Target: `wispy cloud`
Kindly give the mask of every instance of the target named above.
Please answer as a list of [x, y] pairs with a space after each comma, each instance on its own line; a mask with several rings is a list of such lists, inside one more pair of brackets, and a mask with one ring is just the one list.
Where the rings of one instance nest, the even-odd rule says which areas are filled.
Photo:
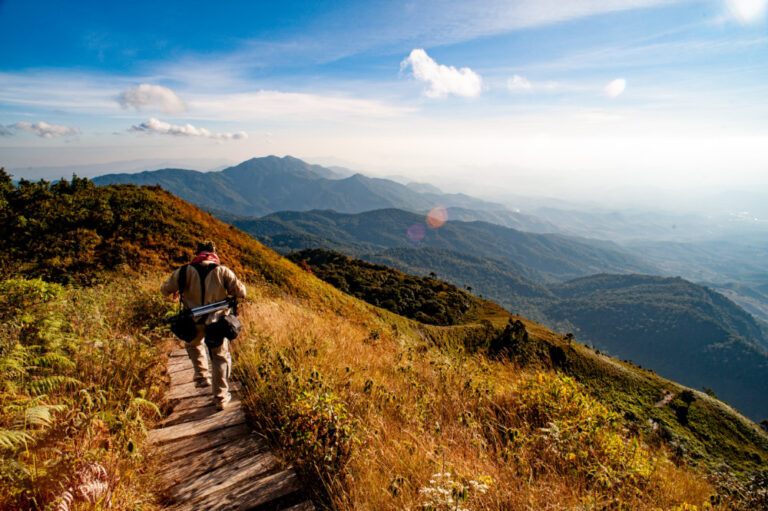
[[10, 126], [12, 128], [30, 133], [42, 138], [50, 139], [53, 138], [80, 135], [80, 129], [76, 127], [71, 127], [63, 125], [58, 125], [50, 124], [44, 121], [41, 121], [36, 123], [24, 122], [18, 122]]
[[188, 123], [184, 125], [175, 125], [161, 121], [155, 118], [151, 118], [141, 124], [132, 126], [128, 131], [131, 132], [145, 134], [158, 134], [185, 137], [200, 137], [218, 140], [231, 140], [248, 139], [247, 132], [241, 131], [230, 133], [218, 133], [212, 132], [204, 128], [198, 128]]
[[414, 77], [418, 80], [424, 82], [428, 85], [424, 92], [426, 96], [433, 98], [443, 98], [449, 95], [455, 95], [465, 97], [476, 97], [482, 92], [482, 77], [467, 67], [459, 69], [436, 63], [423, 49], [414, 49], [407, 58], [401, 62], [401, 71], [411, 67]]
[[[198, 88], [202, 74], [188, 75], [183, 91], [186, 117], [191, 119], [244, 121], [251, 120], [283, 120], [287, 118], [301, 120], [345, 118], [392, 118], [402, 116], [415, 111], [412, 107], [394, 104], [382, 100], [359, 97], [332, 91], [320, 93], [289, 92], [277, 90], [259, 90], [255, 92], [236, 92], [245, 88], [253, 89], [253, 84], [235, 80], [229, 84], [235, 92], [211, 91], [206, 88]], [[119, 90], [126, 92], [132, 88], [127, 82], [143, 81], [149, 77], [135, 77], [131, 79], [120, 77], [106, 77], [100, 74], [34, 71], [27, 73], [0, 73], [0, 105], [23, 107], [29, 109], [58, 109], [71, 112], [119, 116], [130, 115], [130, 111], [121, 113], [120, 105], [115, 99]], [[144, 103], [133, 101], [137, 106]]]
[[626, 80], [621, 78], [610, 81], [605, 87], [604, 91], [607, 96], [612, 99], [616, 98], [624, 92], [626, 88]]
[[263, 90], [251, 93], [219, 94], [202, 94], [190, 96], [190, 114], [194, 114], [196, 118], [235, 120], [265, 120], [303, 119], [368, 118], [388, 118], [399, 117], [414, 111], [409, 107], [392, 105], [382, 101], [333, 95], [285, 92], [274, 90]]
[[184, 112], [187, 108], [185, 102], [172, 90], [163, 86], [147, 84], [146, 83], [135, 87], [131, 87], [119, 94], [117, 101], [124, 109], [133, 108], [138, 111], [141, 110], [156, 110], [170, 114]]
[[555, 81], [537, 82], [533, 82], [520, 75], [516, 74], [507, 80], [507, 89], [513, 92], [551, 91], [561, 88], [561, 84]]

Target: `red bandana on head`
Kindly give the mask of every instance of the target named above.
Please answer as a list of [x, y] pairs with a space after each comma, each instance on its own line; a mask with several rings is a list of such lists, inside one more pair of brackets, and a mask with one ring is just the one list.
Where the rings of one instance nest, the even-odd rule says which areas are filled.
[[211, 261], [216, 264], [220, 264], [220, 260], [218, 256], [213, 252], [206, 251], [202, 251], [195, 256], [191, 263], [192, 264], [198, 263], [206, 261]]

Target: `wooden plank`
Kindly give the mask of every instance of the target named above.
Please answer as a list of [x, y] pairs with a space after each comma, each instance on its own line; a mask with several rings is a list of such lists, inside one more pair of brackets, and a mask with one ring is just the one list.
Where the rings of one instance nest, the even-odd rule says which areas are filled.
[[254, 463], [261, 463], [268, 467], [264, 470], [272, 470], [278, 467], [278, 461], [267, 449], [266, 442], [251, 434], [233, 440], [220, 446], [188, 456], [165, 465], [162, 470], [161, 475], [164, 481], [171, 487], [181, 485], [187, 487], [195, 480], [213, 471], [245, 459], [252, 459]]
[[169, 375], [183, 371], [192, 370], [193, 366], [191, 361], [182, 361], [172, 364], [166, 364], [166, 368]]
[[[175, 502], [189, 502], [198, 501], [210, 495], [223, 490], [232, 488], [240, 482], [250, 483], [254, 480], [274, 469], [277, 463], [273, 455], [269, 454], [242, 459], [228, 464], [210, 472], [203, 474], [194, 479], [178, 485], [171, 489], [170, 495]], [[197, 509], [206, 509], [206, 506], [198, 506]]]
[[241, 408], [235, 409], [227, 409], [217, 413], [205, 419], [190, 423], [180, 424], [150, 431], [148, 437], [151, 443], [159, 445], [168, 442], [194, 436], [239, 424], [245, 423], [245, 416]]
[[[167, 400], [185, 399], [186, 398], [202, 396], [212, 396], [212, 386], [200, 387], [195, 387], [194, 382], [189, 383], [175, 386], [171, 386], [170, 390], [165, 396]], [[236, 392], [240, 390], [240, 385], [236, 382], [229, 381], [230, 393]]]
[[164, 479], [175, 485], [179, 482], [192, 479], [211, 471], [250, 456], [265, 455], [271, 456], [277, 464], [265, 441], [251, 433], [235, 438], [224, 444], [173, 461], [164, 465], [161, 474]]
[[188, 438], [170, 442], [161, 446], [160, 450], [165, 457], [170, 461], [187, 457], [196, 453], [209, 450], [230, 442], [237, 438], [251, 434], [251, 428], [246, 424], [240, 424], [238, 425], [207, 433], [192, 438]]
[[[182, 410], [178, 410], [174, 409], [170, 415], [160, 423], [160, 428], [165, 428], [169, 426], [190, 422], [207, 418], [219, 412], [210, 398], [205, 406], [190, 408], [186, 408]], [[237, 395], [233, 395], [232, 399], [226, 408], [227, 410], [242, 409], [242, 403]]]
[[166, 363], [166, 369], [169, 373], [184, 369], [193, 367], [192, 362], [188, 359], [183, 359], [179, 358], [174, 362], [170, 362]]
[[168, 354], [169, 358], [176, 358], [186, 356], [187, 354], [186, 348], [179, 348]]
[[178, 402], [174, 403], [172, 409], [173, 413], [175, 413], [187, 410], [205, 407], [213, 404], [213, 398], [211, 394], [207, 394], [207, 395], [191, 397], [178, 400]]
[[283, 511], [315, 511], [316, 508], [312, 502], [308, 500], [301, 503], [295, 505]]
[[227, 510], [250, 510], [265, 505], [299, 491], [301, 487], [299, 480], [293, 470], [287, 470], [253, 481], [253, 475], [245, 471], [231, 484], [224, 483], [210, 488], [203, 494], [198, 495], [171, 509], [222, 511]]
[[180, 370], [179, 371], [169, 372], [171, 386], [175, 386], [185, 384], [194, 381], [194, 369], [190, 366], [189, 368]]
[[208, 399], [209, 405], [195, 408], [191, 408], [177, 412], [175, 411], [162, 421], [161, 420], [159, 428], [164, 428], [170, 426], [200, 420], [218, 412], [214, 404], [213, 406]]
[[169, 400], [182, 399], [190, 397], [203, 396], [203, 395], [210, 396], [213, 394], [210, 386], [202, 387], [196, 387], [193, 381], [186, 384], [171, 386], [170, 390], [165, 397]]

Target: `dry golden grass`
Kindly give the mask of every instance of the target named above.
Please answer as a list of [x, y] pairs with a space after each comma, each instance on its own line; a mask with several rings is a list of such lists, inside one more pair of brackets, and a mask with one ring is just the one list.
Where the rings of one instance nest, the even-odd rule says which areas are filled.
[[[688, 468], [674, 466], [663, 449], [648, 447], [624, 430], [618, 417], [582, 391], [577, 383], [553, 373], [438, 349], [422, 338], [417, 327], [373, 308], [348, 303], [353, 299], [326, 289], [323, 300], [304, 299], [267, 293], [264, 289], [254, 289], [255, 299], [242, 313], [248, 334], [238, 341], [238, 372], [246, 387], [248, 408], [286, 460], [296, 461], [312, 479], [323, 482], [329, 508], [351, 510], [429, 509], [430, 487], [443, 489], [454, 503], [432, 501], [432, 509], [669, 509], [685, 503], [703, 506], [716, 491], [704, 478]], [[337, 464], [325, 464], [289, 441], [292, 416], [287, 411], [302, 393], [329, 395], [341, 406], [331, 418], [354, 429], [345, 449], [332, 451], [343, 459]], [[545, 431], [554, 423], [585, 429], [592, 423], [597, 425], [592, 431], [557, 440]], [[327, 418], [310, 423], [316, 428], [303, 440], [320, 444], [320, 454], [328, 436]], [[559, 396], [563, 401], [547, 409]]]
[[[5, 281], [0, 295], [3, 317], [0, 363], [4, 369], [0, 377], [0, 429], [24, 431], [32, 438], [24, 444], [0, 447], [0, 509], [41, 509], [60, 504], [67, 509], [94, 508], [78, 488], [79, 475], [98, 468], [100, 479], [92, 484], [90, 498], [100, 501], [98, 506], [129, 510], [157, 508], [155, 469], [158, 460], [144, 442], [145, 433], [160, 417], [153, 402], [159, 402], [163, 392], [162, 349], [168, 340], [164, 329], [157, 330], [163, 307], [157, 292], [157, 278], [111, 278], [107, 283], [85, 288], [63, 287], [44, 301], [13, 298], [21, 288], [27, 295], [48, 285], [38, 281]], [[50, 416], [37, 424], [20, 422], [19, 417], [41, 407], [50, 409]]]

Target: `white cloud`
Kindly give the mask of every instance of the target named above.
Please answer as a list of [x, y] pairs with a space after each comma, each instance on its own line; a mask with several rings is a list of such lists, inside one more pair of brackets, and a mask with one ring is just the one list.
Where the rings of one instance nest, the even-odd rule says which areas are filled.
[[158, 110], [169, 114], [182, 112], [186, 110], [187, 106], [183, 100], [172, 90], [162, 86], [146, 84], [142, 84], [137, 87], [131, 87], [120, 94], [117, 98], [118, 103], [125, 109], [132, 108], [139, 110]]
[[519, 75], [515, 74], [512, 78], [509, 78], [507, 82], [507, 86], [510, 90], [515, 91], [522, 91], [531, 90], [532, 86], [531, 82], [527, 79]]
[[737, 18], [746, 23], [756, 21], [765, 14], [768, 4], [768, 0], [726, 0], [729, 9]]
[[467, 67], [459, 69], [449, 66], [438, 64], [422, 49], [414, 49], [406, 59], [401, 62], [401, 70], [411, 67], [413, 75], [417, 80], [425, 82], [430, 86], [424, 91], [428, 97], [437, 98], [445, 97], [451, 94], [466, 97], [477, 97], [482, 91], [482, 77]]
[[161, 121], [155, 118], [151, 118], [141, 124], [132, 126], [128, 131], [131, 132], [149, 134], [160, 134], [187, 137], [201, 137], [219, 140], [229, 140], [248, 139], [247, 133], [243, 131], [232, 133], [215, 133], [203, 128], [198, 128], [188, 123], [184, 125], [173, 125], [169, 123]]
[[18, 122], [10, 126], [15, 129], [27, 132], [43, 138], [49, 139], [58, 137], [80, 135], [80, 129], [76, 127], [71, 127], [63, 125], [55, 125], [42, 121], [36, 123], [22, 122]]
[[553, 81], [541, 82], [532, 82], [525, 77], [516, 74], [507, 80], [507, 88], [512, 92], [548, 91], [552, 91], [563, 88], [562, 84]]
[[605, 86], [604, 91], [607, 96], [612, 99], [616, 98], [624, 92], [626, 88], [626, 80], [620, 78], [614, 80], [610, 82]]

